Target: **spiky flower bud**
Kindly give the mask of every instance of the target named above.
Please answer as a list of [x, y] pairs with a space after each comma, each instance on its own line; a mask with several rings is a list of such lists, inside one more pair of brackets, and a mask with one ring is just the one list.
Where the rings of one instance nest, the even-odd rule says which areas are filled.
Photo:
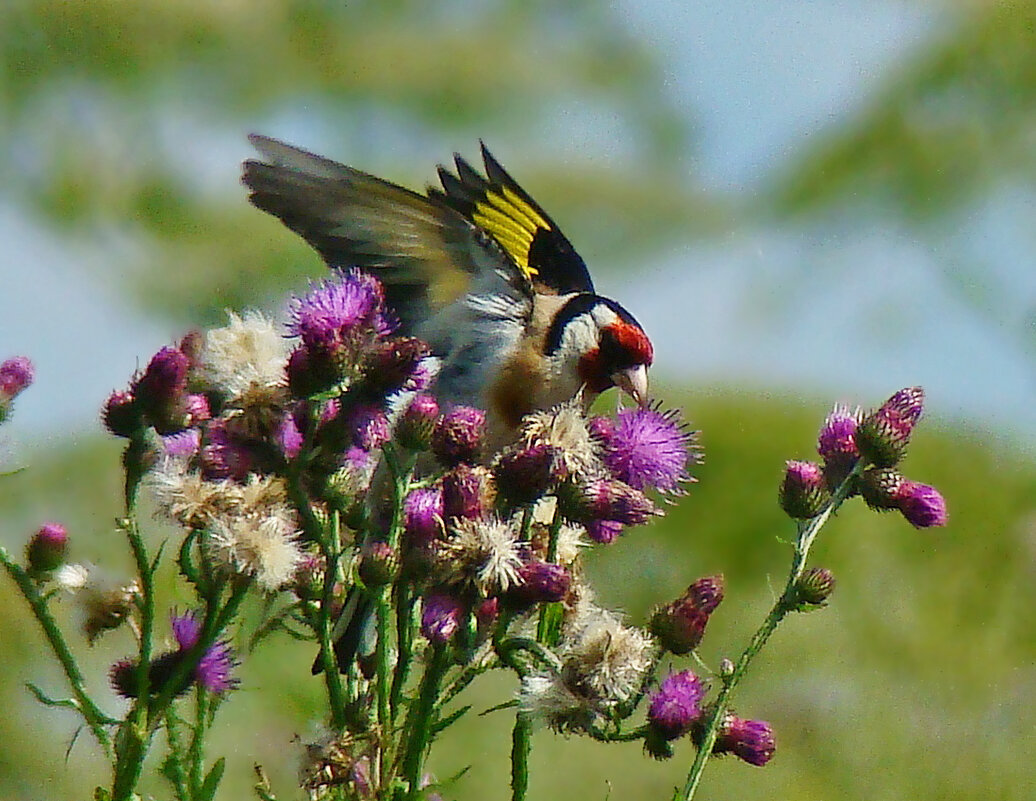
[[819, 514], [830, 497], [821, 467], [814, 462], [789, 460], [786, 464], [786, 470], [779, 492], [779, 503], [786, 514], [795, 519], [809, 519]]
[[507, 594], [507, 601], [521, 608], [527, 608], [539, 603], [549, 603], [563, 600], [569, 592], [571, 577], [567, 569], [561, 565], [537, 560], [533, 560], [522, 565], [518, 570], [519, 583], [511, 588]]
[[451, 467], [461, 463], [474, 464], [478, 462], [484, 443], [486, 423], [485, 412], [471, 407], [459, 406], [444, 415], [437, 423], [434, 429], [431, 442], [432, 451], [444, 466]]
[[898, 508], [906, 520], [918, 529], [936, 526], [942, 526], [947, 523], [948, 517], [945, 499], [935, 488], [925, 484], [908, 480], [904, 480], [899, 486], [897, 493]]
[[858, 485], [861, 496], [872, 509], [883, 511], [897, 509], [899, 504], [898, 498], [900, 489], [906, 479], [897, 471], [891, 468], [867, 468], [860, 477]]
[[23, 356], [9, 358], [0, 364], [0, 422], [4, 418], [12, 400], [29, 386], [34, 379], [34, 368], [31, 360]]
[[834, 590], [836, 582], [833, 574], [829, 569], [821, 567], [813, 567], [803, 573], [796, 582], [796, 589], [797, 599], [802, 603], [809, 605], [819, 605], [825, 603]]
[[346, 424], [353, 445], [365, 451], [373, 451], [381, 447], [390, 437], [390, 429], [387, 414], [381, 406], [373, 404], [361, 404], [351, 409], [347, 416]]
[[726, 714], [713, 749], [714, 754], [732, 753], [747, 763], [757, 766], [763, 766], [768, 763], [775, 753], [775, 740], [772, 728], [768, 722], [756, 720], [745, 720], [732, 713]]
[[542, 497], [560, 480], [564, 478], [564, 461], [559, 459], [555, 447], [545, 443], [536, 443], [523, 448], [507, 451], [499, 457], [493, 467], [493, 472], [499, 494], [512, 504], [517, 505], [531, 503]]
[[649, 704], [648, 717], [649, 726], [666, 740], [672, 740], [685, 735], [702, 716], [701, 702], [705, 693], [705, 687], [692, 671], [685, 670], [670, 675], [662, 681], [658, 691], [651, 696]]
[[442, 492], [444, 517], [448, 521], [459, 519], [476, 519], [482, 517], [491, 506], [492, 498], [492, 488], [488, 473], [485, 468], [473, 467], [462, 463], [447, 472], [442, 478]]
[[360, 578], [367, 587], [375, 587], [382, 586], [392, 583], [398, 573], [399, 559], [394, 549], [387, 542], [371, 542], [364, 545], [361, 550], [358, 571]]
[[175, 347], [163, 347], [151, 360], [144, 372], [134, 384], [132, 391], [153, 423], [163, 422], [171, 410], [178, 405], [186, 391], [190, 359]]
[[615, 521], [624, 525], [636, 525], [643, 524], [659, 513], [654, 503], [642, 492], [620, 481], [611, 479], [596, 479], [580, 485], [567, 484], [558, 492], [558, 500], [563, 514], [571, 520], [583, 523], [599, 520]]
[[602, 544], [609, 544], [617, 539], [625, 527], [621, 522], [609, 520], [593, 520], [584, 524], [585, 530], [589, 538], [595, 542]]
[[381, 342], [368, 354], [363, 376], [363, 390], [369, 397], [385, 397], [403, 389], [409, 389], [414, 375], [423, 359], [431, 354], [427, 344], [419, 339], [411, 337], [399, 337], [394, 339]]
[[912, 432], [923, 411], [924, 393], [922, 387], [910, 387], [898, 391], [880, 407], [865, 418], [855, 433], [855, 441], [862, 456], [877, 467], [893, 467], [899, 462], [905, 453]]
[[413, 451], [424, 451], [430, 447], [432, 436], [439, 414], [439, 405], [433, 396], [426, 394], [418, 394], [411, 401], [398, 423], [396, 435], [399, 442], [403, 447]]
[[116, 436], [129, 438], [134, 435], [144, 424], [142, 410], [130, 391], [117, 391], [111, 393], [106, 401], [102, 411], [102, 420], [108, 431]]
[[817, 451], [824, 461], [824, 473], [829, 487], [834, 488], [844, 480], [859, 458], [859, 452], [856, 445], [855, 434], [863, 415], [859, 407], [851, 411], [847, 406], [839, 404], [828, 415], [818, 435]]
[[38, 576], [51, 572], [64, 563], [68, 549], [68, 536], [65, 527], [57, 523], [44, 523], [33, 536], [30, 540], [27, 547], [27, 561], [30, 574]]
[[689, 653], [700, 643], [709, 619], [724, 597], [725, 585], [722, 573], [698, 579], [690, 585], [681, 597], [656, 609], [649, 623], [649, 629], [658, 639], [664, 649], [674, 654], [681, 655]]
[[412, 491], [404, 502], [404, 531], [407, 544], [417, 546], [426, 546], [443, 537], [445, 533], [442, 489], [437, 488], [420, 488]]
[[305, 553], [299, 561], [291, 583], [291, 590], [302, 600], [317, 600], [323, 597], [326, 571], [326, 561], [323, 556], [311, 553]]

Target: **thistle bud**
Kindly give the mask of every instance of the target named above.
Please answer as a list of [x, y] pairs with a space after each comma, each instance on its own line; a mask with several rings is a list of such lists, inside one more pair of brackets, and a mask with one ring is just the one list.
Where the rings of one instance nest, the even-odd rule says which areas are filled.
[[461, 463], [473, 464], [478, 462], [484, 442], [486, 422], [485, 412], [471, 407], [459, 406], [447, 413], [439, 420], [434, 429], [431, 442], [432, 451], [444, 466], [451, 467]]
[[286, 368], [287, 382], [290, 393], [294, 398], [304, 399], [328, 390], [339, 382], [340, 376], [334, 362], [326, 352], [312, 349], [302, 344], [289, 355]]
[[606, 520], [594, 520], [586, 523], [584, 527], [588, 537], [595, 542], [602, 544], [609, 544], [617, 539], [623, 531], [624, 525], [618, 521]]
[[27, 546], [27, 560], [29, 573], [38, 577], [53, 571], [64, 563], [68, 549], [68, 536], [65, 527], [57, 523], [44, 523], [33, 536]]
[[724, 580], [722, 574], [699, 579], [691, 584], [680, 598], [656, 609], [649, 623], [649, 629], [657, 638], [665, 650], [677, 655], [688, 654], [701, 642], [708, 620], [724, 597]]
[[350, 434], [353, 445], [365, 451], [373, 451], [381, 447], [390, 437], [390, 429], [387, 414], [380, 406], [372, 404], [362, 404], [350, 410], [346, 424]]
[[358, 572], [361, 579], [366, 586], [372, 588], [386, 585], [392, 583], [398, 573], [399, 559], [393, 548], [387, 542], [373, 542], [365, 544], [361, 550]]
[[454, 597], [442, 594], [434, 594], [424, 598], [422, 611], [421, 630], [422, 634], [433, 644], [443, 645], [451, 641], [460, 628], [465, 613], [465, 609], [462, 603]]
[[855, 440], [861, 455], [878, 468], [894, 467], [904, 455], [912, 432], [923, 411], [924, 393], [922, 387], [912, 387], [898, 391], [879, 408], [864, 419], [855, 433]]
[[906, 520], [918, 529], [946, 525], [948, 518], [945, 499], [935, 488], [921, 483], [908, 480], [900, 482], [897, 493], [898, 508]]
[[786, 472], [779, 491], [779, 503], [786, 514], [795, 519], [809, 519], [818, 515], [830, 497], [825, 482], [824, 474], [819, 465], [813, 462], [789, 460], [786, 464]]
[[144, 372], [135, 383], [133, 392], [149, 416], [160, 418], [185, 394], [190, 363], [188, 357], [175, 347], [164, 347], [152, 358]]
[[775, 741], [772, 727], [765, 721], [745, 720], [732, 713], [728, 713], [725, 717], [713, 749], [714, 754], [732, 753], [747, 763], [757, 766], [763, 766], [768, 763], [775, 753]]
[[861, 495], [868, 506], [875, 510], [886, 511], [898, 508], [899, 502], [898, 498], [901, 487], [905, 481], [904, 477], [896, 470], [889, 468], [868, 468], [860, 477], [858, 484]]
[[796, 582], [796, 594], [800, 603], [815, 606], [825, 603], [833, 592], [836, 582], [833, 574], [829, 569], [821, 567], [814, 567], [804, 572]]
[[396, 434], [398, 441], [403, 447], [413, 451], [424, 451], [430, 447], [432, 436], [439, 414], [439, 405], [433, 396], [426, 394], [419, 394], [414, 397], [399, 421]]
[[523, 564], [518, 570], [519, 583], [512, 587], [507, 594], [507, 600], [521, 608], [527, 608], [539, 603], [551, 603], [563, 600], [568, 593], [571, 582], [571, 577], [567, 569], [561, 565], [537, 560]]
[[564, 462], [559, 459], [555, 448], [545, 443], [539, 443], [503, 453], [496, 462], [493, 468], [498, 493], [515, 506], [534, 502], [544, 495], [560, 480], [564, 478]]
[[648, 717], [649, 727], [665, 740], [672, 740], [685, 735], [702, 716], [701, 702], [705, 693], [704, 686], [690, 669], [669, 675], [662, 682], [658, 691], [651, 696], [649, 703]]
[[646, 522], [653, 516], [659, 514], [657, 507], [644, 493], [620, 481], [611, 479], [597, 479], [578, 486], [568, 484], [558, 495], [558, 501], [565, 516], [574, 521], [585, 523], [596, 520], [615, 521], [624, 525], [638, 525]]
[[442, 492], [444, 517], [448, 521], [459, 519], [476, 519], [481, 517], [491, 505], [491, 485], [487, 471], [483, 468], [471, 467], [465, 464], [459, 464], [442, 477]]
[[102, 411], [102, 420], [108, 431], [114, 435], [127, 438], [132, 436], [144, 426], [142, 410], [130, 391], [114, 391], [107, 399]]
[[828, 415], [818, 435], [817, 451], [824, 461], [824, 474], [830, 488], [834, 488], [846, 478], [859, 458], [859, 452], [856, 445], [855, 434], [862, 416], [860, 408], [851, 411], [844, 405], [836, 405]]
[[34, 379], [34, 368], [30, 359], [23, 356], [9, 358], [0, 364], [0, 407], [6, 408], [13, 399], [30, 385]]
[[442, 489], [433, 488], [413, 490], [407, 497], [404, 503], [404, 533], [408, 544], [418, 546], [426, 546], [443, 537], [445, 533]]
[[372, 397], [385, 397], [402, 389], [406, 389], [422, 360], [430, 354], [429, 346], [419, 339], [411, 337], [400, 337], [392, 340], [380, 342], [368, 355], [363, 380], [365, 393]]
[[326, 568], [326, 561], [322, 555], [309, 553], [304, 555], [298, 564], [291, 584], [291, 588], [297, 597], [302, 600], [318, 600], [323, 597]]

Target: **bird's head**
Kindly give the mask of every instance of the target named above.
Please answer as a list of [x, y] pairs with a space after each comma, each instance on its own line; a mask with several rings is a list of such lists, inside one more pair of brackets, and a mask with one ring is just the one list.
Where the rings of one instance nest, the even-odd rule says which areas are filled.
[[640, 405], [647, 403], [648, 383], [647, 371], [653, 360], [653, 347], [645, 332], [633, 316], [615, 301], [590, 293], [579, 293], [568, 299], [554, 318], [546, 339], [546, 355], [560, 373], [574, 371], [576, 380], [594, 396], [612, 387], [618, 387]]

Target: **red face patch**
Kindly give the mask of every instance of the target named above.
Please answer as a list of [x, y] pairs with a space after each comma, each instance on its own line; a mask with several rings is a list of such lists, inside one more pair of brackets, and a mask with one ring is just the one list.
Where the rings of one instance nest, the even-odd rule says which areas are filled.
[[601, 392], [615, 385], [611, 377], [616, 372], [640, 365], [649, 366], [653, 363], [653, 347], [643, 330], [636, 326], [622, 321], [602, 328], [600, 346], [584, 354], [579, 363], [579, 373], [589, 389], [595, 392]]

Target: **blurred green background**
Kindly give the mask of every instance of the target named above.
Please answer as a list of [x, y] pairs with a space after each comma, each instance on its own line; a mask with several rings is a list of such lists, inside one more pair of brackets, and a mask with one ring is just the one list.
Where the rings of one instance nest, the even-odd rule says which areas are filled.
[[[26, 468], [0, 481], [0, 542], [16, 550], [42, 519], [62, 520], [73, 531], [75, 558], [130, 569], [112, 521], [118, 512], [118, 444], [102, 437], [94, 414], [107, 393], [186, 327], [220, 321], [224, 308], [279, 308], [284, 293], [322, 272], [316, 255], [246, 203], [236, 176], [250, 130], [271, 134], [419, 189], [455, 149], [474, 158], [479, 137], [561, 224], [591, 266], [600, 289], [629, 307], [656, 340], [658, 395], [683, 406], [701, 434], [707, 456], [697, 483], [664, 520], [588, 557], [602, 600], [641, 622], [653, 603], [674, 597], [696, 576], [723, 571], [730, 587], [701, 650], [710, 663], [739, 652], [784, 579], [789, 529], [773, 502], [784, 459], [810, 457], [817, 427], [834, 399], [876, 404], [900, 386], [921, 383], [930, 406], [904, 470], [942, 490], [950, 503], [950, 526], [925, 533], [851, 503], [823, 535], [814, 557], [840, 579], [831, 608], [787, 621], [736, 698], [739, 711], [775, 724], [779, 754], [764, 770], [721, 759], [706, 771], [703, 799], [1030, 799], [1036, 787], [1031, 755], [1036, 751], [1036, 465], [1036, 242], [1033, 224], [1036, 179], [1036, 11], [1031, 3], [907, 2], [571, 2], [156, 2], [8, 0], [0, 10], [0, 355], [29, 354], [40, 372], [0, 435], [0, 469]], [[1, 581], [0, 798], [85, 799], [103, 767], [69, 715], [40, 707], [23, 687], [29, 680], [58, 695], [63, 685], [21, 600]], [[229, 757], [223, 798], [247, 798], [255, 761], [265, 765], [281, 798], [292, 799], [300, 739], [320, 734], [320, 683], [307, 675], [313, 649], [281, 642], [244, 660], [241, 686], [222, 714], [213, 753]], [[606, 746], [541, 732], [534, 739], [532, 798], [668, 798], [693, 758], [686, 743], [668, 764], [646, 760], [635, 745]], [[431, 766], [441, 778], [473, 766], [447, 797], [505, 799], [510, 717], [500, 713], [466, 721], [444, 739]], [[109, 664], [131, 649], [126, 631], [90, 647], [74, 640], [99, 689]], [[487, 707], [514, 691], [503, 676], [477, 691]], [[167, 798], [166, 787], [152, 780], [146, 791]]]

